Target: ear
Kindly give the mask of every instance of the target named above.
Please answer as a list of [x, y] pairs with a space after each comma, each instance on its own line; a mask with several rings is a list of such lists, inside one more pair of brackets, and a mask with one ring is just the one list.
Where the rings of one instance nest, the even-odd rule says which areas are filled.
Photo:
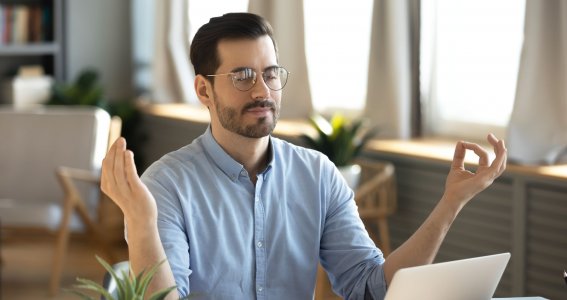
[[202, 104], [208, 107], [210, 106], [212, 99], [213, 94], [211, 82], [206, 78], [200, 74], [195, 77], [194, 85], [197, 96]]

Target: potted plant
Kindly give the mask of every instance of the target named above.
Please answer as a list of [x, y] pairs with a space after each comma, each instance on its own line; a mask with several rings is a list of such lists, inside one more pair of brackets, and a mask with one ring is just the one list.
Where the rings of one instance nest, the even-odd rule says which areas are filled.
[[304, 134], [301, 137], [307, 146], [323, 153], [334, 163], [345, 178], [350, 187], [356, 189], [360, 175], [360, 166], [354, 163], [354, 159], [358, 156], [365, 145], [375, 134], [375, 130], [368, 128], [365, 124], [364, 119], [349, 120], [340, 114], [335, 114], [330, 121], [318, 114], [314, 114], [309, 119], [311, 124], [318, 134], [314, 137]]
[[[140, 299], [161, 300], [165, 298], [167, 294], [177, 287], [173, 286], [156, 292], [148, 297], [145, 296], [147, 288], [158, 268], [164, 261], [154, 266], [149, 270], [145, 270], [136, 276], [133, 276], [131, 269], [128, 268], [128, 272], [124, 271], [120, 272], [116, 270], [100, 257], [96, 256], [96, 258], [100, 264], [104, 267], [111, 276], [116, 284], [116, 292], [114, 293], [110, 291], [105, 287], [89, 279], [77, 278], [77, 280], [80, 284], [74, 286], [75, 288], [98, 293], [102, 299], [113, 300], [135, 300]], [[76, 290], [70, 290], [70, 292], [77, 295], [83, 299], [88, 299], [93, 300], [95, 299], [83, 292]]]

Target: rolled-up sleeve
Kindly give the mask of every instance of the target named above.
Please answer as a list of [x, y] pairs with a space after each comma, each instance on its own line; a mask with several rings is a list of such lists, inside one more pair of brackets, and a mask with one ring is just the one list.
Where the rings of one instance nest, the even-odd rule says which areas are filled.
[[158, 211], [158, 228], [161, 241], [167, 258], [173, 273], [179, 294], [183, 297], [189, 295], [190, 291], [189, 276], [192, 272], [190, 268], [189, 243], [187, 236], [185, 232], [186, 228], [182, 212], [184, 211], [179, 200], [177, 195], [170, 193], [177, 189], [167, 186], [175, 183], [166, 172], [160, 171], [159, 176], [150, 169], [141, 177], [156, 200]]
[[335, 172], [332, 181], [328, 206], [320, 249], [321, 264], [327, 271], [334, 290], [347, 299], [384, 299], [386, 291], [386, 285], [383, 270], [384, 257], [382, 253], [370, 238], [359, 216], [357, 207], [354, 198], [354, 194], [337, 172]]

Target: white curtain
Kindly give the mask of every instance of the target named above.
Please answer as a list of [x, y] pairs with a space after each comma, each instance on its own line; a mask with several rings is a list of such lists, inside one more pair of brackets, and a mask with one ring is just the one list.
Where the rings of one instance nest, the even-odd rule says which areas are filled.
[[283, 66], [291, 73], [286, 86], [283, 92], [281, 118], [306, 118], [312, 113], [313, 109], [310, 92], [305, 51], [303, 12], [303, 4], [302, 0], [291, 0], [287, 1], [269, 0], [250, 0], [249, 5], [249, 12], [261, 15], [269, 21], [273, 28], [275, 37], [279, 51], [279, 63]]
[[189, 58], [189, 39], [188, 0], [180, 0], [154, 1], [155, 13], [154, 40], [154, 53], [152, 63], [152, 100], [156, 102], [177, 102], [198, 103], [193, 87], [194, 74]]
[[567, 146], [567, 1], [555, 0], [528, 0], [526, 6], [525, 34], [518, 79], [516, 97], [512, 114], [508, 127], [507, 146], [509, 150], [509, 157], [511, 161], [526, 164], [551, 164], [561, 162], [566, 162], [565, 150]]
[[366, 108], [364, 114], [379, 130], [379, 135], [383, 137], [396, 138], [410, 138], [412, 131], [411, 121], [412, 105], [412, 6], [412, 0], [375, 0], [373, 12], [367, 95]]

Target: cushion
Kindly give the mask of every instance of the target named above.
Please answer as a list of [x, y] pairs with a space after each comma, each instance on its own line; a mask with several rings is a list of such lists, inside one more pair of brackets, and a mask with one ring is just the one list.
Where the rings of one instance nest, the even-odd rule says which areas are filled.
[[[17, 110], [9, 106], [0, 106], [0, 208], [0, 221], [3, 226], [43, 226], [52, 229], [56, 228], [60, 221], [63, 196], [63, 191], [56, 178], [55, 171], [60, 165], [99, 172], [107, 147], [110, 122], [110, 115], [104, 110], [93, 107], [67, 106], [44, 106], [23, 110]], [[96, 215], [98, 187], [92, 186], [81, 191], [87, 194], [89, 211]], [[80, 223], [75, 220], [72, 229], [80, 229]]]

